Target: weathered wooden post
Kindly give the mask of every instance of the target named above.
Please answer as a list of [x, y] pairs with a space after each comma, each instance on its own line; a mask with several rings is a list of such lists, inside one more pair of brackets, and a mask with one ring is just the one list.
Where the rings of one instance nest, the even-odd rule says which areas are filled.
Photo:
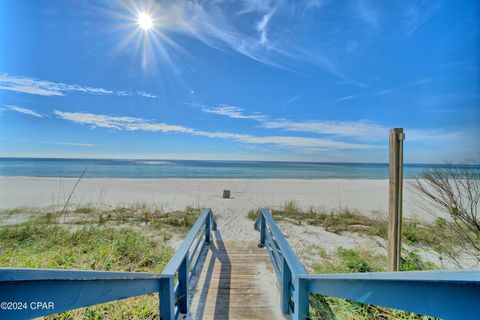
[[403, 140], [406, 139], [402, 128], [394, 128], [390, 130], [389, 139], [389, 212], [388, 235], [388, 246], [387, 267], [387, 271], [397, 271], [400, 269], [401, 253], [401, 237], [403, 189]]

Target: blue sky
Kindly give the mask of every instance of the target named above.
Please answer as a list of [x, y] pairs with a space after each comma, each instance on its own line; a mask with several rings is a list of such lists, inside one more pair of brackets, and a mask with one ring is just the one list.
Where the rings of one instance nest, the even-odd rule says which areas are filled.
[[[405, 158], [407, 162], [461, 161], [468, 158], [480, 163], [480, 10], [478, 1], [335, 1], [321, 0], [299, 1], [276, 0], [206, 1], [0, 1], [0, 155], [5, 156], [269, 160], [388, 162], [388, 128], [405, 127]], [[147, 31], [139, 27], [138, 17], [142, 12], [153, 19], [153, 27]]]

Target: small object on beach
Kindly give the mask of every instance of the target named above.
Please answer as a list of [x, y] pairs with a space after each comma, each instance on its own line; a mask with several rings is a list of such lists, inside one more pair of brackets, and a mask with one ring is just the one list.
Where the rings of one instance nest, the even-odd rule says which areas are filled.
[[229, 199], [231, 194], [231, 191], [229, 190], [223, 190], [223, 198], [225, 199]]

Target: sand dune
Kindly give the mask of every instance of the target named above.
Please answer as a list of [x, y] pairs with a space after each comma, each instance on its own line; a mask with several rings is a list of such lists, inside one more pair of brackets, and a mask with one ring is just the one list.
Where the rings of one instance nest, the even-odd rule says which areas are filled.
[[[223, 228], [223, 236], [228, 239], [240, 237], [250, 239], [258, 236], [252, 229], [251, 222], [245, 218], [248, 210], [263, 207], [279, 208], [288, 201], [295, 201], [298, 206], [305, 209], [312, 208], [338, 209], [342, 206], [360, 210], [362, 214], [387, 217], [388, 180], [351, 180], [341, 179], [307, 180], [275, 179], [114, 179], [86, 178], [80, 182], [70, 202], [75, 205], [112, 206], [128, 205], [140, 202], [157, 206], [166, 210], [182, 209], [187, 206], [200, 207], [211, 207], [218, 216]], [[0, 208], [29, 207], [44, 207], [64, 204], [77, 179], [67, 178], [0, 177]], [[418, 216], [422, 219], [429, 219], [428, 215], [420, 214], [408, 187], [405, 187], [405, 216]], [[222, 189], [232, 190], [232, 199], [222, 199]]]

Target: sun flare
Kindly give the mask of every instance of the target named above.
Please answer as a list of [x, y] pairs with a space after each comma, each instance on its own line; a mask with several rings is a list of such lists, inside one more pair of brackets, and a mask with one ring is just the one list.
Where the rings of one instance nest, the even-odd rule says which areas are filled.
[[137, 18], [137, 22], [140, 28], [145, 31], [149, 31], [153, 26], [153, 20], [151, 16], [147, 13], [143, 12], [139, 14]]

